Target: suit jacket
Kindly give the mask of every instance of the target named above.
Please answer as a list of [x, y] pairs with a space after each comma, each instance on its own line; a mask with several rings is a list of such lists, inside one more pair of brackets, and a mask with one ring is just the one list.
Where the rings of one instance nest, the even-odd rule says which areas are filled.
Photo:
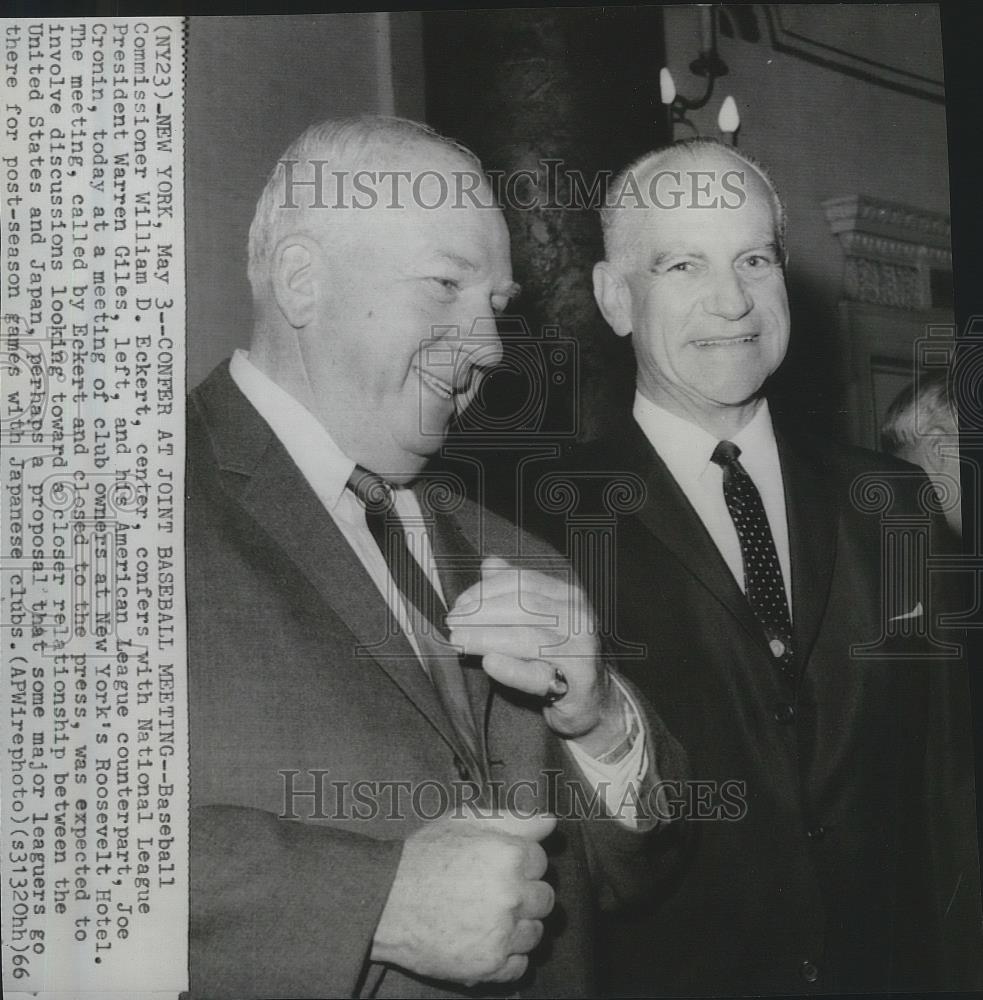
[[[620, 668], [643, 692], [687, 750], [694, 780], [680, 803], [697, 828], [692, 853], [672, 885], [643, 907], [603, 921], [602, 951], [608, 961], [603, 990], [613, 996], [863, 991], [967, 984], [959, 970], [938, 968], [943, 939], [962, 952], [963, 974], [979, 949], [980, 906], [965, 668], [954, 647], [923, 633], [942, 603], [940, 583], [884, 557], [888, 549], [904, 558], [910, 550], [882, 540], [882, 523], [934, 552], [916, 497], [925, 480], [911, 466], [865, 452], [778, 437], [790, 531], [794, 632], [799, 681], [793, 686], [780, 675], [747, 601], [696, 512], [634, 421], [621, 435], [579, 455], [566, 466], [573, 479], [565, 515], [547, 514], [548, 487], [525, 510], [555, 545], [595, 553], [585, 570], [624, 655]], [[609, 549], [573, 541], [592, 516], [595, 529], [614, 533]], [[556, 484], [565, 471], [555, 465], [527, 472], [531, 482], [544, 475]], [[961, 739], [957, 757], [940, 732], [944, 717], [949, 739]], [[612, 477], [621, 473], [626, 488], [612, 491]], [[632, 643], [645, 647], [645, 655], [629, 655]]]
[[[270, 429], [238, 390], [223, 364], [189, 397], [187, 526], [191, 752], [191, 993], [196, 998], [381, 996], [402, 997], [461, 995], [453, 984], [426, 981], [368, 961], [371, 940], [398, 866], [404, 839], [442, 811], [466, 775], [451, 726], [426, 675], [362, 565]], [[581, 996], [592, 989], [593, 898], [609, 906], [638, 889], [678, 853], [676, 824], [646, 835], [599, 818], [590, 822], [562, 821], [546, 844], [559, 902], [525, 980], [504, 990], [528, 995]], [[491, 684], [481, 669], [464, 671], [496, 781], [572, 781], [577, 774], [535, 705]], [[438, 520], [431, 536], [445, 591], [450, 601], [475, 579], [475, 555], [555, 555], [517, 534], [514, 528], [462, 499], [454, 513]], [[662, 772], [674, 776], [683, 765], [678, 747], [653, 715], [648, 736]], [[537, 788], [520, 805], [548, 805]]]

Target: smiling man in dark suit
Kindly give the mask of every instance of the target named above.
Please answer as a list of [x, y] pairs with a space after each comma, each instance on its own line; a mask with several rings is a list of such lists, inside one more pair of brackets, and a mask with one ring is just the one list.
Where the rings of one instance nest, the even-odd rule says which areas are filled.
[[613, 905], [673, 861], [683, 826], [637, 810], [635, 803], [681, 772], [681, 752], [653, 714], [605, 664], [595, 630], [569, 624], [592, 613], [559, 556], [460, 496], [445, 479], [430, 491], [421, 471], [441, 445], [452, 415], [474, 397], [476, 378], [502, 354], [494, 319], [514, 293], [507, 230], [473, 154], [416, 123], [364, 117], [313, 126], [288, 149], [260, 199], [250, 234], [250, 275], [256, 311], [251, 347], [217, 369], [189, 398], [187, 509], [192, 814], [191, 985], [194, 997], [458, 996], [521, 990], [524, 995], [590, 995], [593, 963], [592, 900]]
[[[973, 843], [958, 846], [964, 870], [940, 859], [939, 829], [975, 830], [966, 719], [957, 720], [959, 753], [938, 743], [953, 684], [966, 686], [957, 646], [937, 628], [945, 584], [905, 554], [932, 549], [941, 520], [919, 507], [925, 478], [906, 464], [822, 440], [799, 439], [773, 423], [764, 388], [785, 357], [791, 328], [785, 282], [785, 210], [766, 172], [746, 157], [712, 140], [678, 143], [640, 159], [613, 181], [602, 217], [606, 257], [594, 270], [595, 299], [615, 334], [630, 337], [638, 365], [633, 420], [572, 467], [587, 512], [591, 485], [628, 473], [638, 486], [638, 509], [618, 516], [612, 560], [601, 572], [600, 592], [616, 595], [605, 617], [620, 640], [645, 646], [648, 656], [624, 659], [624, 671], [651, 701], [689, 753], [694, 782], [704, 782], [695, 847], [670, 891], [653, 898], [648, 908], [608, 920], [602, 950], [608, 961], [606, 991], [613, 996], [823, 993], [967, 985], [955, 968], [940, 968], [936, 959], [946, 938], [979, 948], [979, 895]], [[742, 791], [744, 809], [732, 810], [734, 782]], [[961, 818], [939, 822], [939, 812], [950, 808]], [[543, 529], [562, 539], [566, 524]], [[959, 802], [945, 803], [951, 789], [960, 789]]]

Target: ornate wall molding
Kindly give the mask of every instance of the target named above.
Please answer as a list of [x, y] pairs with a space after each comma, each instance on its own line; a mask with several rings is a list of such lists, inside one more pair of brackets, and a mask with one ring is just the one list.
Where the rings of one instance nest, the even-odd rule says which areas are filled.
[[837, 237], [845, 253], [844, 288], [848, 299], [908, 309], [930, 309], [951, 305], [951, 271], [950, 224], [948, 216], [861, 195], [854, 195], [826, 200], [822, 205], [831, 230]]

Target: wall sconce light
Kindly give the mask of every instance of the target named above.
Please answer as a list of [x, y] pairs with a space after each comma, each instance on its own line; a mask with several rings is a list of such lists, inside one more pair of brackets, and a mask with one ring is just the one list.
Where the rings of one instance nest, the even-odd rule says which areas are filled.
[[[700, 98], [687, 98], [678, 93], [670, 71], [664, 66], [660, 71], [660, 101], [668, 107], [670, 140], [674, 139], [675, 125], [686, 124], [696, 133], [696, 127], [688, 116], [689, 112], [701, 109], [709, 103], [712, 97], [716, 80], [729, 72], [728, 68], [717, 52], [716, 39], [716, 22], [714, 6], [702, 3], [699, 7], [700, 25], [700, 50], [696, 59], [690, 63], [690, 73], [706, 79], [706, 89]], [[730, 138], [731, 145], [736, 145], [740, 121], [738, 110], [733, 97], [728, 95], [723, 102], [717, 120], [718, 128]]]

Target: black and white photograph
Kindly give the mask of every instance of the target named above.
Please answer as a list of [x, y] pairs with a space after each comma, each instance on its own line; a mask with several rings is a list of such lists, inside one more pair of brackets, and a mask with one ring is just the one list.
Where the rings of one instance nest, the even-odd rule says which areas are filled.
[[3, 981], [10, 996], [207, 1000], [290, 998], [954, 996], [983, 992], [978, 786], [983, 302], [973, 281], [974, 178], [961, 24], [949, 5], [724, 3], [255, 14], [130, 13], [124, 4], [53, 18], [25, 3], [4, 21], [2, 436], [2, 767]]

